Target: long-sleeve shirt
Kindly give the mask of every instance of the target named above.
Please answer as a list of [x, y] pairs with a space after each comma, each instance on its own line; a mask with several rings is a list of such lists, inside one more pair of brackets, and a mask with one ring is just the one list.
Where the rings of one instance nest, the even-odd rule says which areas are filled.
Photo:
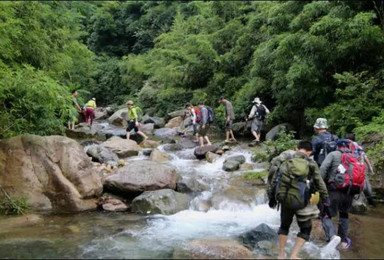
[[335, 135], [333, 135], [329, 132], [328, 131], [320, 133], [319, 134], [315, 136], [312, 140], [312, 149], [313, 149], [312, 153], [315, 161], [318, 161], [320, 152], [322, 148], [322, 145], [325, 140], [329, 140], [330, 141], [333, 137], [333, 140], [337, 141], [338, 139], [339, 138]]
[[307, 159], [309, 163], [309, 170], [308, 179], [311, 180], [311, 189], [312, 193], [319, 192], [322, 199], [328, 198], [328, 193], [326, 185], [323, 180], [321, 175], [320, 170], [317, 164], [314, 160], [310, 159], [304, 154], [300, 152], [296, 152], [292, 150], [289, 150], [282, 153], [276, 157], [272, 160], [271, 165], [268, 176], [268, 193], [269, 197], [274, 191], [273, 190], [277, 183], [277, 173], [279, 170], [281, 164], [291, 156]]
[[138, 116], [137, 114], [137, 110], [136, 107], [133, 106], [129, 108], [128, 111], [128, 116], [130, 120], [137, 120]]
[[202, 116], [202, 120], [200, 121], [200, 125], [206, 125], [208, 121], [208, 109], [204, 106], [203, 105], [201, 109], [200, 109]]
[[254, 118], [256, 115], [257, 110], [258, 106], [263, 106], [265, 108], [266, 114], [267, 116], [270, 112], [266, 106], [262, 104], [258, 105], [253, 105], [253, 106], [250, 113], [248, 117], [250, 118]]
[[225, 104], [226, 118], [230, 117], [229, 118], [229, 120], [234, 120], [235, 118], [234, 109], [231, 103], [232, 102], [226, 101]]

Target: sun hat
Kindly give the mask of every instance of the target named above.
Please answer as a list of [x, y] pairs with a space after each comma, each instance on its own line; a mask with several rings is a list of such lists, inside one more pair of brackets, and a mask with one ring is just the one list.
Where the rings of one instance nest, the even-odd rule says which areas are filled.
[[259, 97], [256, 97], [253, 101], [253, 103], [261, 104], [262, 103]]
[[133, 101], [132, 100], [128, 100], [130, 101], [127, 101], [126, 105], [133, 105]]
[[327, 119], [323, 118], [317, 118], [315, 123], [313, 127], [317, 129], [328, 129]]

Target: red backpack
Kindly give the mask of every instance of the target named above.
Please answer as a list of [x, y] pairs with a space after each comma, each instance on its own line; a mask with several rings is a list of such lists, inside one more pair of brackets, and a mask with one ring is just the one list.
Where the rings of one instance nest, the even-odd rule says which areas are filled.
[[197, 108], [194, 108], [196, 116], [196, 123], [199, 123], [202, 119], [202, 115], [201, 111]]
[[335, 180], [336, 188], [340, 190], [346, 190], [348, 187], [348, 193], [352, 195], [360, 193], [364, 189], [365, 173], [366, 165], [359, 155], [348, 151], [342, 151], [341, 160], [341, 164], [338, 168]]

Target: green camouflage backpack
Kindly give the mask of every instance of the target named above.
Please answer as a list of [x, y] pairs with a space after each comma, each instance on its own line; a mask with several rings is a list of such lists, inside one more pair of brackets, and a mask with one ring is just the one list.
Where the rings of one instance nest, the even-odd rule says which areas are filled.
[[301, 158], [291, 156], [281, 164], [278, 172], [276, 190], [275, 189], [276, 200], [283, 205], [294, 210], [298, 210], [304, 208], [308, 204], [310, 197], [309, 182], [308, 178], [309, 170], [309, 164], [308, 160]]
[[141, 122], [143, 118], [143, 112], [141, 108], [140, 107], [136, 107], [137, 117], [138, 122]]

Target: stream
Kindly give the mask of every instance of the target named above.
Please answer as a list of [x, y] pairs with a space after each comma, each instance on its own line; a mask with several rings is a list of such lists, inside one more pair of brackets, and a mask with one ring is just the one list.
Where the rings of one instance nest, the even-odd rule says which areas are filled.
[[[231, 238], [236, 239], [239, 235], [256, 228], [260, 223], [265, 223], [277, 231], [279, 224], [279, 212], [268, 207], [264, 189], [253, 187], [236, 186], [234, 180], [247, 171], [226, 172], [222, 170], [223, 161], [229, 156], [242, 154], [246, 157], [246, 162], [254, 166], [254, 171], [261, 171], [255, 163], [251, 162], [251, 154], [247, 149], [247, 145], [243, 144], [235, 147], [213, 163], [194, 159], [193, 149], [189, 149], [175, 152], [168, 152], [171, 156], [170, 164], [174, 166], [184, 178], [194, 178], [202, 185], [207, 187], [206, 191], [195, 194], [188, 209], [169, 216], [161, 215], [138, 215], [129, 213], [89, 212], [67, 215], [42, 215], [43, 220], [37, 224], [12, 228], [3, 227], [0, 231], [0, 258], [172, 258], [173, 250], [194, 239], [203, 238]], [[326, 242], [309, 242], [303, 247], [302, 258], [317, 258], [324, 257], [320, 249]], [[361, 220], [366, 222], [367, 234], [371, 234], [375, 229], [369, 222], [383, 226], [384, 222], [377, 214], [371, 217], [366, 216]], [[291, 228], [288, 248], [292, 248], [295, 237], [299, 228], [294, 224]], [[266, 257], [275, 258], [277, 253], [276, 248], [269, 257], [257, 250], [253, 252], [255, 257]], [[217, 203], [212, 203], [208, 211], [201, 211], [201, 207], [213, 197]], [[140, 155], [127, 159], [128, 163], [135, 160], [148, 160], [146, 156]], [[372, 250], [369, 257], [381, 257], [380, 250]], [[340, 253], [336, 251], [331, 253], [326, 257], [340, 258]], [[345, 257], [352, 258], [360, 255], [341, 253]], [[368, 252], [369, 248], [365, 246], [364, 250]], [[352, 250], [360, 251], [352, 246]], [[160, 145], [159, 149], [164, 151]]]

